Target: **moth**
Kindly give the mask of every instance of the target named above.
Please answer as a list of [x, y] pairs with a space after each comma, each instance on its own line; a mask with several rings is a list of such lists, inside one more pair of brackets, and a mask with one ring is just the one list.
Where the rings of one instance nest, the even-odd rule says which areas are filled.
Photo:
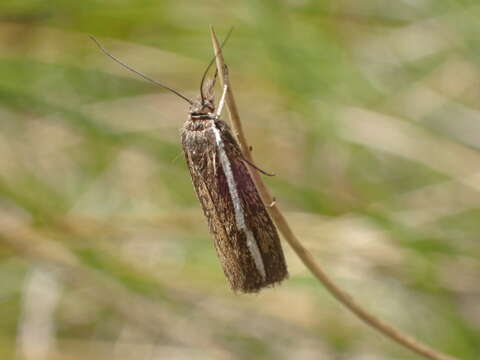
[[229, 127], [220, 117], [227, 89], [224, 88], [218, 111], [215, 111], [213, 92], [213, 82], [206, 82], [207, 89], [203, 90], [200, 99], [191, 104], [188, 118], [182, 129], [181, 142], [197, 196], [201, 204], [214, 240], [214, 244], [224, 272], [234, 291], [256, 292], [265, 287], [279, 282], [286, 278], [288, 274], [284, 257], [278, 234], [261, 199], [247, 167], [251, 165], [245, 158]]
[[253, 171], [262, 171], [247, 160], [243, 154], [228, 125], [220, 117], [228, 88], [224, 87], [217, 110], [214, 101], [214, 90], [215, 80], [205, 81], [206, 75], [213, 61], [208, 66], [201, 81], [199, 98], [194, 102], [178, 92], [151, 79], [112, 56], [93, 38], [103, 52], [130, 70], [183, 98], [190, 104], [188, 118], [181, 131], [181, 142], [196, 194], [200, 202], [211, 233], [214, 239], [214, 245], [225, 275], [234, 291], [253, 293], [280, 282], [289, 276], [285, 259], [278, 234], [254, 183], [247, 166], [251, 167]]

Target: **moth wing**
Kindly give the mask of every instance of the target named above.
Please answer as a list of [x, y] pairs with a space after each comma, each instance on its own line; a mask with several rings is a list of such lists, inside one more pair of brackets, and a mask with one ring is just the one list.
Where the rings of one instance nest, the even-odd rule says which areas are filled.
[[223, 131], [224, 142], [231, 148], [226, 150], [230, 155], [229, 159], [232, 166], [233, 176], [236, 182], [239, 196], [245, 217], [245, 221], [248, 227], [252, 231], [255, 238], [263, 260], [265, 269], [267, 276], [266, 282], [273, 284], [281, 281], [287, 277], [288, 273], [282, 248], [278, 234], [254, 183], [240, 150], [238, 145], [229, 131]]
[[255, 264], [248, 251], [246, 243], [246, 234], [236, 226], [235, 211], [230, 194], [226, 177], [219, 158], [218, 149], [214, 138], [203, 134], [202, 138], [192, 139], [182, 135], [182, 143], [195, 190], [208, 223], [210, 231], [214, 238], [214, 244], [224, 272], [233, 290], [239, 290], [245, 292], [256, 292], [265, 286], [261, 277], [256, 270]]

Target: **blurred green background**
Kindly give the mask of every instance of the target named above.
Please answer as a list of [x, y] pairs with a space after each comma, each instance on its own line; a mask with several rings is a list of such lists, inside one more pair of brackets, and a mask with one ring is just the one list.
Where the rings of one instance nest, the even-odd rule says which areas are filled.
[[235, 29], [224, 51], [244, 126], [258, 165], [278, 176], [265, 179], [296, 233], [335, 280], [374, 313], [431, 346], [466, 360], [480, 357], [480, 104], [480, 6], [478, 1], [429, 0], [255, 1], [171, 1], [167, 0], [75, 1], [1, 0], [0, 5], [0, 359], [48, 359], [420, 359], [369, 328], [331, 298], [284, 243], [291, 279], [257, 295], [236, 295], [231, 292], [221, 270], [179, 146], [179, 131], [188, 114], [184, 101], [132, 75], [104, 56], [86, 35], [95, 35], [109, 50], [129, 64], [190, 97], [197, 97], [200, 77], [212, 55], [208, 26], [214, 25], [221, 39], [232, 25]]

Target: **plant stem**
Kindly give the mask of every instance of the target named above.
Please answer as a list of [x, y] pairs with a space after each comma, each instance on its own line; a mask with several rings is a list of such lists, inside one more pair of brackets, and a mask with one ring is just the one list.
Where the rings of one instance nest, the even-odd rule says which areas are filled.
[[[272, 204], [267, 207], [272, 218], [280, 232], [304, 264], [310, 271], [325, 287], [335, 298], [366, 323], [381, 333], [399, 344], [428, 359], [435, 360], [457, 360], [455, 358], [440, 352], [420, 342], [385, 322], [374, 315], [356, 302], [353, 297], [340, 288], [324, 271], [311, 254], [301, 243], [290, 228], [286, 219], [280, 210], [270, 192], [263, 182], [258, 171], [253, 171], [249, 168], [250, 173], [261, 196], [265, 204]], [[228, 77], [225, 73], [225, 65], [221, 49], [213, 28], [214, 27], [210, 27], [213, 46], [216, 57], [216, 63], [218, 72], [222, 86], [226, 84], [228, 88], [227, 93], [226, 102], [229, 115], [229, 120], [236, 135], [244, 155], [250, 162], [255, 163], [250, 150], [243, 130], [238, 111], [234, 98], [231, 84]]]

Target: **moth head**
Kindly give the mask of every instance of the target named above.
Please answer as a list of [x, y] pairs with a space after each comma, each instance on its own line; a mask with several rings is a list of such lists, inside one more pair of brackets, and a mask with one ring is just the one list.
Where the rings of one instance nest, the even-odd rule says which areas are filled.
[[210, 119], [215, 110], [213, 100], [209, 99], [204, 99], [203, 103], [200, 98], [199, 100], [193, 103], [190, 107], [189, 114], [191, 119], [195, 120], [196, 119]]
[[192, 119], [200, 119], [211, 118], [211, 115], [215, 112], [214, 95], [214, 89], [215, 81], [211, 79], [207, 79], [204, 84], [202, 90], [200, 97], [190, 106], [189, 114]]

